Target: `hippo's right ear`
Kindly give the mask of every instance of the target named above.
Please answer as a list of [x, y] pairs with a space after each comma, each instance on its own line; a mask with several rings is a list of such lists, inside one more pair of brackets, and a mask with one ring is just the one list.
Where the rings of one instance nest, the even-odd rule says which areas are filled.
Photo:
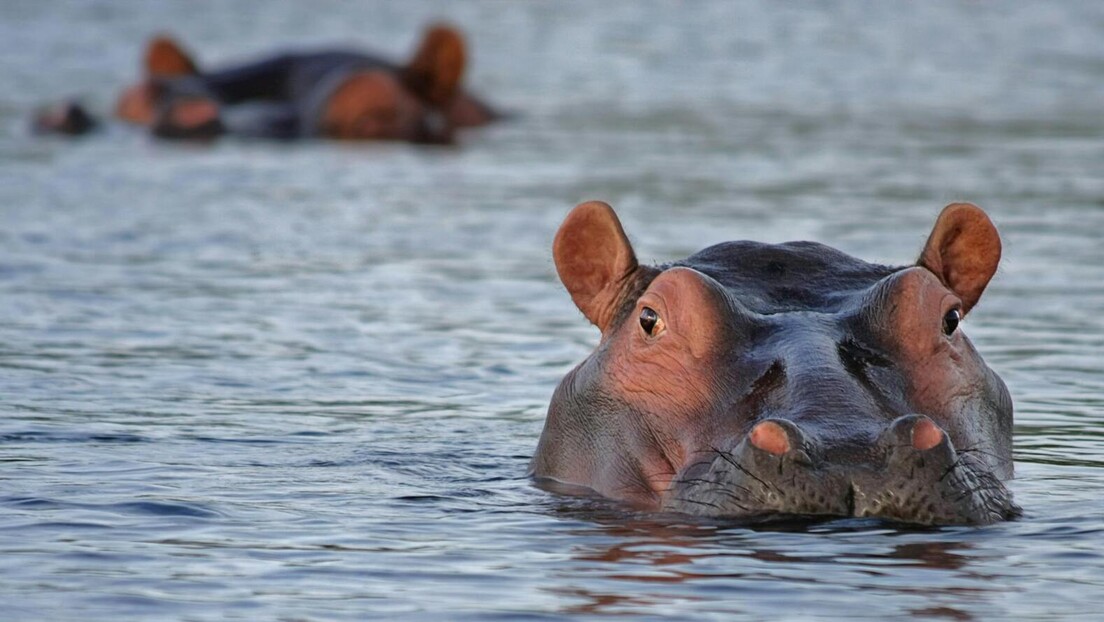
[[405, 85], [419, 97], [435, 106], [442, 106], [450, 102], [459, 92], [466, 65], [466, 48], [463, 37], [457, 29], [443, 24], [428, 27], [414, 56], [400, 74]]
[[169, 78], [199, 74], [198, 66], [180, 44], [170, 37], [162, 34], [155, 37], [148, 42], [145, 55], [144, 66], [147, 77], [160, 78]]
[[613, 209], [605, 202], [593, 201], [580, 204], [571, 211], [556, 234], [553, 245], [553, 255], [558, 274], [577, 306], [590, 321], [604, 332], [612, 320], [625, 282], [638, 270], [639, 266], [633, 250]]
[[996, 270], [1001, 256], [1001, 240], [995, 227], [983, 210], [971, 203], [956, 203], [947, 206], [940, 214], [917, 263], [932, 272], [962, 300], [964, 316], [976, 304]]

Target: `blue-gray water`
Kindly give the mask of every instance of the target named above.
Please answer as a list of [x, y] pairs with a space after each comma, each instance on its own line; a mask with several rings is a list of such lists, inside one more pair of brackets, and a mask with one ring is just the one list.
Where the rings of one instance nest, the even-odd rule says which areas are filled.
[[[670, 2], [163, 2], [10, 0], [0, 4], [0, 620], [515, 619], [579, 615], [716, 619], [815, 618], [1100, 619], [1104, 589], [1104, 3]], [[595, 197], [616, 205], [642, 259], [665, 262], [725, 239], [816, 239], [873, 261], [913, 261], [940, 207], [967, 199], [987, 208], [1005, 237], [1005, 262], [965, 329], [1015, 397], [1018, 521], [982, 528], [899, 530], [874, 523], [846, 522], [773, 530], [683, 524], [548, 494], [532, 487], [524, 475], [553, 387], [597, 340], [555, 279], [549, 251], [552, 234], [571, 205]], [[473, 48], [472, 86], [520, 115], [514, 122], [464, 136], [458, 150], [376, 145], [221, 142], [210, 147], [163, 144], [122, 128], [75, 142], [30, 137], [24, 123], [34, 105], [78, 93], [101, 112], [135, 71], [142, 42], [154, 30], [173, 30], [207, 63], [286, 45], [349, 42], [401, 56], [433, 17], [447, 17], [468, 31]]]

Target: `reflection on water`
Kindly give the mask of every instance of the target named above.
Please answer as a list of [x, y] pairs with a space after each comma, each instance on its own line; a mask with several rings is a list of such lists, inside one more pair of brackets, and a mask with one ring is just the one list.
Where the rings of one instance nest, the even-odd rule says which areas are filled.
[[[643, 3], [364, 3], [320, 8], [307, 3], [57, 2], [0, 5], [0, 181], [0, 594], [6, 619], [488, 619], [579, 617], [967, 619], [1095, 617], [1104, 601], [1101, 348], [1104, 343], [1104, 117], [1104, 12], [1097, 4], [931, 2], [905, 7], [857, 1], [780, 7], [761, 2]], [[940, 206], [957, 199], [976, 201], [990, 212], [1005, 238], [1005, 262], [965, 329], [1008, 384], [1017, 404], [1015, 494], [1024, 518], [986, 528], [917, 530], [861, 520], [749, 527], [634, 514], [598, 501], [565, 498], [534, 488], [524, 476], [552, 388], [597, 340], [555, 279], [549, 252], [551, 234], [572, 204], [597, 197], [616, 205], [643, 261], [667, 261], [725, 239], [817, 239], [869, 260], [913, 262]], [[170, 26], [206, 61], [245, 55], [283, 43], [365, 42], [393, 56], [407, 51], [423, 22], [444, 14], [471, 33], [474, 86], [521, 113], [514, 122], [463, 137], [461, 149], [233, 142], [194, 147], [155, 143], [119, 128], [79, 142], [32, 139], [22, 125], [33, 105], [77, 93], [102, 111], [132, 72], [145, 35]]]
[[[711, 585], [737, 594], [746, 591], [756, 600], [773, 595], [783, 602], [791, 598], [795, 585], [809, 591], [840, 580], [841, 575], [852, 574], [856, 589], [912, 597], [918, 595], [934, 603], [993, 591], [988, 574], [970, 569], [971, 562], [977, 555], [969, 541], [891, 541], [920, 535], [924, 532], [898, 532], [873, 520], [849, 520], [810, 525], [776, 526], [768, 530], [662, 522], [623, 515], [604, 517], [599, 527], [584, 527], [573, 532], [583, 542], [593, 542], [588, 546], [577, 546], [572, 550], [573, 574], [583, 567], [592, 584], [603, 584], [606, 589], [576, 588], [562, 592], [583, 601], [568, 610], [574, 613], [628, 613], [640, 606], [661, 606], [672, 599], [672, 592], [657, 591], [656, 583], [702, 604], [709, 599], [699, 594]], [[885, 542], [860, 550], [844, 547], [824, 547], [824, 540], [873, 539], [889, 535]], [[917, 574], [954, 576], [954, 581], [911, 584], [900, 580]], [[974, 617], [948, 605], [917, 610], [970, 618]], [[769, 585], [781, 581], [791, 584], [785, 591]]]

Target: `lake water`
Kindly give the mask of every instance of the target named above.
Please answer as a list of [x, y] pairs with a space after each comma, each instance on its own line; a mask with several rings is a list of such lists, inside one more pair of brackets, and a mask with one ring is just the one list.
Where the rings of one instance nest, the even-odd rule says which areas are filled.
[[[162, 2], [9, 0], [0, 14], [0, 620], [268, 620], [649, 618], [706, 619], [1100, 619], [1104, 588], [1104, 3], [694, 2]], [[988, 527], [905, 530], [866, 520], [754, 529], [639, 515], [534, 489], [525, 474], [554, 385], [598, 340], [554, 277], [549, 243], [568, 208], [592, 197], [614, 204], [644, 261], [669, 261], [727, 239], [816, 239], [875, 262], [911, 263], [943, 204], [970, 199], [988, 210], [1005, 238], [1005, 261], [964, 330], [1008, 384], [1016, 403], [1016, 480], [1010, 484], [1024, 518]], [[465, 135], [459, 148], [223, 141], [206, 147], [160, 143], [121, 127], [77, 142], [31, 137], [25, 123], [34, 105], [76, 94], [102, 112], [136, 69], [139, 50], [150, 32], [172, 30], [208, 64], [286, 45], [343, 42], [405, 56], [422, 25], [436, 16], [461, 24], [473, 45], [472, 86], [520, 116], [513, 122]]]

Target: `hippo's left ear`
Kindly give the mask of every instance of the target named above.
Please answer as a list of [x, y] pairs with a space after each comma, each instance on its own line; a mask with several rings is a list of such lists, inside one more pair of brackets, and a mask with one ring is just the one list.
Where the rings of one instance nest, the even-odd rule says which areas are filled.
[[946, 286], [962, 299], [964, 316], [976, 304], [996, 270], [1001, 256], [1001, 240], [995, 227], [983, 210], [970, 203], [956, 203], [947, 206], [940, 214], [917, 263], [936, 274]]
[[613, 319], [625, 283], [639, 268], [635, 254], [613, 209], [604, 202], [592, 201], [580, 204], [571, 211], [556, 234], [553, 245], [553, 255], [558, 274], [576, 305], [588, 319], [604, 333]]

